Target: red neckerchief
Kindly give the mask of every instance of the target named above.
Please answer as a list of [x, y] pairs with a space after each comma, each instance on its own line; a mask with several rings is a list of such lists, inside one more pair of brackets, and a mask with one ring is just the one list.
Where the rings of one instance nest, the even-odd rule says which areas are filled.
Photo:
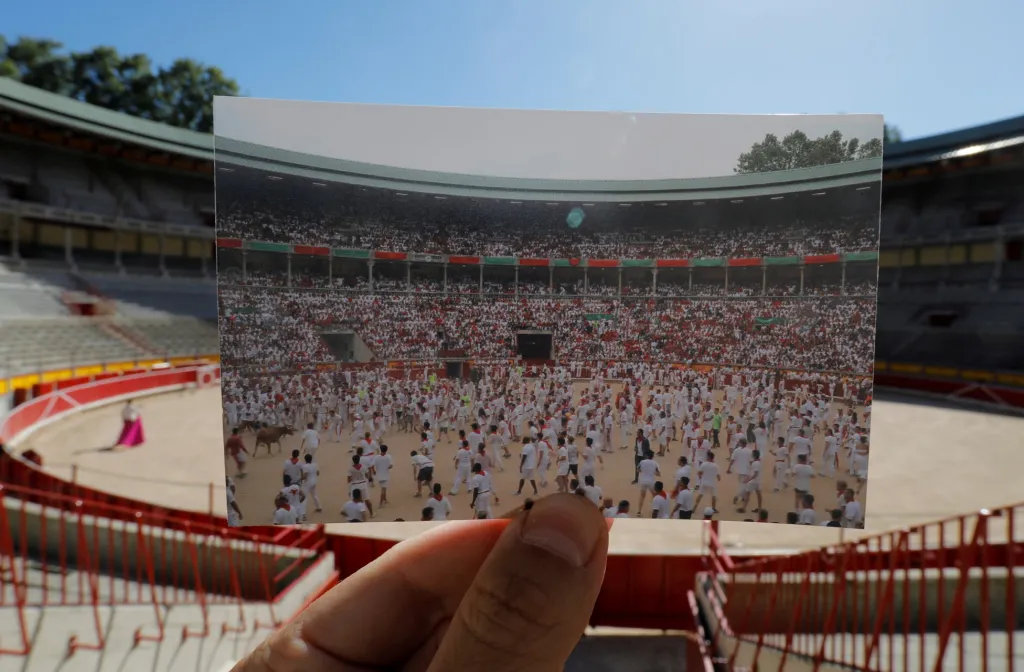
[[290, 505], [286, 503], [279, 507], [280, 508], [284, 510], [290, 510]]
[[439, 502], [443, 500], [443, 495], [441, 494], [436, 494], [438, 495], [433, 495], [433, 497], [436, 501], [440, 501]]
[[355, 469], [360, 470], [362, 466], [361, 464], [358, 464], [354, 465]]
[[299, 461], [298, 458], [290, 458], [290, 461], [294, 464], [298, 464]]

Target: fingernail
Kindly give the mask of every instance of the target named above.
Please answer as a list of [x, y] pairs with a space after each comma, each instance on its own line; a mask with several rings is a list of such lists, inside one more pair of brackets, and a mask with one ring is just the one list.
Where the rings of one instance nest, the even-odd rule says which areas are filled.
[[526, 515], [520, 535], [521, 542], [545, 551], [562, 559], [574, 567], [580, 568], [587, 564], [599, 540], [602, 529], [594, 521], [603, 522], [590, 502], [570, 495], [554, 495], [535, 503]]

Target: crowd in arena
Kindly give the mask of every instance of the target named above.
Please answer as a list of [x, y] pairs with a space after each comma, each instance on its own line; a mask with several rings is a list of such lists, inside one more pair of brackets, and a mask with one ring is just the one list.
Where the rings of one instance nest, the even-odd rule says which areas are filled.
[[221, 349], [224, 362], [288, 369], [336, 359], [320, 335], [322, 329], [355, 331], [378, 360], [420, 360], [437, 358], [441, 350], [460, 352], [460, 356], [474, 358], [514, 358], [517, 332], [522, 329], [551, 330], [556, 358], [724, 363], [866, 373], [871, 371], [874, 343], [875, 301], [855, 298], [831, 298], [808, 300], [737, 299], [725, 301], [580, 298], [483, 298], [464, 295], [368, 294], [258, 288], [221, 287]]
[[507, 227], [495, 219], [477, 224], [334, 216], [318, 211], [296, 213], [272, 213], [241, 202], [218, 217], [218, 236], [261, 241], [374, 250], [439, 254], [557, 258], [629, 259], [750, 257], [815, 255], [876, 250], [878, 245], [878, 217], [851, 217], [778, 226], [741, 226], [726, 224], [714, 227], [680, 226], [675, 228], [651, 230], [632, 226], [627, 233], [601, 232], [579, 229], [553, 228], [549, 222], [522, 223]]

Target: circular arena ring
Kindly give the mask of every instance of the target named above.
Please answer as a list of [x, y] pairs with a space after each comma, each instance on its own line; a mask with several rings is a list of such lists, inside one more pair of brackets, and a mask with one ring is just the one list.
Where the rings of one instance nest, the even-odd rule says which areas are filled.
[[[199, 643], [214, 634], [254, 643], [253, 633], [280, 625], [339, 580], [361, 568], [399, 541], [438, 523], [381, 523], [355, 528], [347, 525], [227, 528], [223, 480], [224, 458], [218, 367], [199, 365], [92, 377], [40, 386], [4, 420], [0, 433], [5, 451], [0, 467], [5, 506], [0, 510], [0, 556], [4, 557], [3, 592], [18, 616], [3, 626], [2, 653], [41, 657], [52, 631], [74, 634], [69, 647], [82, 657], [100, 651], [125, 628], [136, 644], [129, 668], [158, 659], [164, 646], [192, 646], [186, 667], [238, 659], [239, 651], [203, 652]], [[825, 653], [825, 661], [855, 663], [878, 646], [871, 638], [880, 608], [900, 614], [899, 597], [911, 580], [935, 581], [935, 572], [957, 579], [961, 567], [982, 566], [1012, 571], [1024, 523], [1012, 524], [1024, 511], [1013, 507], [992, 512], [983, 507], [1021, 499], [1018, 474], [1008, 467], [1024, 447], [1024, 418], [902, 396], [874, 401], [872, 439], [881, 449], [872, 455], [867, 531], [730, 522], [671, 525], [651, 520], [618, 521], [612, 528], [609, 566], [592, 625], [685, 630], [701, 634], [692, 648], [696, 663], [723, 655], [736, 661], [769, 644], [792, 655], [816, 656], [834, 631], [861, 637], [840, 652]], [[786, 587], [776, 607], [819, 614], [823, 630], [806, 640], [801, 619], [768, 627], [761, 614], [773, 589], [739, 590], [740, 585], [752, 581]], [[120, 424], [121, 403], [133, 399], [145, 422], [146, 442], [134, 450], [110, 451]], [[845, 564], [848, 577], [842, 585], [877, 597], [847, 604], [830, 581], [808, 589], [792, 576], [831, 576]], [[50, 604], [76, 608], [58, 627], [43, 612]], [[966, 626], [951, 622], [947, 631], [939, 629], [935, 655], [946, 655], [941, 638]], [[885, 597], [885, 576], [901, 581], [894, 596]], [[880, 631], [891, 640], [902, 628], [885, 621]], [[967, 600], [958, 586], [950, 599]], [[1004, 389], [1000, 400], [1016, 400]], [[828, 616], [837, 601], [843, 608]]]

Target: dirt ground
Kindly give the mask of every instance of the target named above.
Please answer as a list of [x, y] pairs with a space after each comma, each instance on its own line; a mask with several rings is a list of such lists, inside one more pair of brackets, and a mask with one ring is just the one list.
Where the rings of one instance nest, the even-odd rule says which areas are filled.
[[[1023, 499], [1016, 472], [999, 466], [1013, 463], [1024, 449], [1024, 419], [945, 408], [914, 401], [877, 401], [874, 405], [869, 489], [872, 497], [866, 507], [868, 531], [881, 531]], [[141, 398], [137, 402], [145, 423], [147, 443], [137, 449], [114, 453], [102, 449], [114, 441], [120, 428], [120, 407], [112, 406], [84, 412], [37, 431], [16, 449], [35, 448], [45, 458], [45, 469], [102, 490], [178, 508], [224, 514], [222, 426], [218, 388]], [[411, 436], [390, 435], [385, 439], [396, 458], [390, 505], [367, 525], [333, 524], [330, 532], [399, 540], [420, 533], [430, 523], [394, 523], [395, 518], [418, 520], [422, 500], [415, 498], [408, 453], [416, 443]], [[611, 537], [612, 553], [692, 553], [700, 548], [702, 526], [681, 521], [633, 520], [617, 522]], [[786, 550], [835, 543], [840, 533], [832, 529], [801, 526], [766, 526], [725, 522], [721, 536], [732, 548], [754, 550]], [[251, 460], [251, 476], [238, 484], [238, 498], [247, 524], [265, 524], [271, 520], [273, 495], [279, 488], [283, 456]], [[312, 522], [335, 522], [347, 492], [343, 467], [349, 455], [347, 445], [323, 443], [317, 455], [322, 473], [319, 489], [325, 512], [310, 517]], [[628, 450], [607, 456], [596, 480], [609, 496], [637, 501], [636, 487], [631, 485], [632, 459]], [[517, 504], [515, 468], [510, 462], [496, 480], [502, 506], [495, 506], [495, 513]], [[787, 493], [765, 493], [772, 520], [783, 520], [791, 498]], [[442, 442], [437, 451], [438, 475], [447, 491], [455, 471], [442, 459], [455, 449]], [[450, 497], [456, 518], [470, 517], [468, 494]], [[833, 483], [815, 478], [819, 502], [830, 502]], [[725, 499], [719, 503], [722, 520], [742, 520]], [[664, 473], [673, 474], [678, 447], [660, 462]], [[721, 494], [731, 500], [731, 481], [725, 476]], [[979, 458], [974, 446], [985, 446], [985, 459]], [[285, 441], [286, 448], [298, 447], [297, 437]], [[821, 453], [821, 438], [815, 440], [816, 455]], [[249, 433], [244, 439], [250, 447], [255, 438]]]

